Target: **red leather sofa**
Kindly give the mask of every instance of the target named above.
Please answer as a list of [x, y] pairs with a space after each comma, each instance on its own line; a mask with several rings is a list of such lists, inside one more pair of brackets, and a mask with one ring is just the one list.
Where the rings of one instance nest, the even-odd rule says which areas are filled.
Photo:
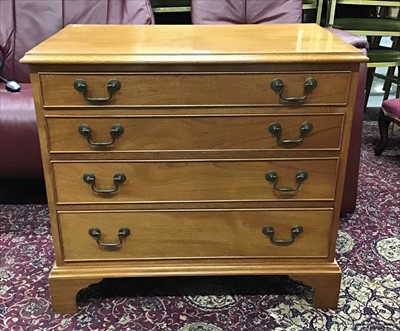
[[[154, 17], [149, 0], [48, 0], [44, 1], [32, 0], [0, 0], [0, 61], [5, 64], [0, 70], [0, 75], [10, 80], [15, 78], [22, 86], [21, 91], [16, 93], [7, 92], [0, 82], [0, 178], [43, 178], [33, 99], [29, 79], [29, 72], [27, 66], [19, 64], [19, 59], [30, 49], [68, 24], [76, 23], [83, 24], [154, 24]], [[263, 1], [255, 0], [192, 0], [192, 20], [194, 24], [251, 24], [274, 23], [301, 23], [301, 1], [295, 0]], [[364, 94], [367, 65], [363, 64], [360, 71], [359, 86], [354, 117], [342, 209], [342, 213], [353, 213], [356, 204], [361, 138], [362, 121], [364, 113]], [[366, 52], [368, 45], [364, 40], [344, 31], [331, 30], [341, 38]]]
[[52, 35], [68, 24], [154, 24], [154, 17], [149, 0], [48, 0], [44, 1], [32, 0], [0, 0], [0, 60], [3, 65], [0, 69], [0, 75], [8, 80], [16, 80], [21, 86], [21, 91], [13, 93], [7, 91], [4, 87], [4, 83], [0, 83], [0, 178], [21, 178], [26, 179], [43, 178], [43, 173], [36, 124], [36, 120], [28, 67], [19, 63], [19, 61], [27, 51]]

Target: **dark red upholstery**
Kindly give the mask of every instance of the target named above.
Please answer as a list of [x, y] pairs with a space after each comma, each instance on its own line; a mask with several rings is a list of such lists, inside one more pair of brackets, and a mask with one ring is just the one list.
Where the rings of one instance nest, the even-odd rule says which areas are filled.
[[24, 83], [21, 92], [15, 93], [7, 92], [4, 88], [4, 84], [0, 82], [0, 178], [38, 178], [43, 177], [34, 108], [29, 80], [29, 67], [18, 62], [27, 51], [52, 35], [66, 25], [74, 23], [81, 24], [154, 24], [154, 17], [149, 0], [28, 0], [1, 0], [0, 5], [0, 60], [4, 63], [4, 67], [0, 69], [0, 75], [9, 80], [16, 80], [20, 83]]
[[274, 23], [300, 23], [302, 18], [302, 1], [298, 0], [276, 0], [272, 1], [264, 0], [216, 0], [212, 1], [208, 0], [192, 0], [192, 20], [193, 24], [251, 24]]
[[388, 99], [383, 102], [379, 115], [379, 126], [380, 140], [376, 146], [374, 146], [375, 155], [380, 156], [383, 152], [387, 145], [389, 138], [388, 132], [390, 123], [393, 122], [400, 125], [400, 98], [395, 98], [391, 99]]
[[400, 98], [392, 98], [394, 99], [389, 99], [384, 101], [382, 105], [382, 109], [385, 115], [385, 116], [389, 117], [395, 121], [400, 123]]
[[[292, 0], [263, 1], [255, 0], [222, 0], [214, 1], [212, 7], [209, 0], [192, 0], [192, 20], [194, 24], [260, 24], [283, 23], [297, 23], [301, 21], [302, 13], [302, 1]], [[356, 204], [361, 143], [362, 122], [364, 113], [364, 97], [367, 71], [366, 64], [361, 64], [359, 78], [356, 100], [353, 116], [353, 121], [346, 173], [341, 213], [353, 213]], [[366, 54], [368, 46], [367, 41], [346, 31], [334, 29], [329, 30], [343, 40], [360, 49]]]
[[0, 89], [0, 149], [0, 173], [3, 178], [14, 178], [20, 175], [25, 178], [40, 178], [42, 175], [42, 168], [40, 156], [39, 142], [33, 101], [31, 84], [23, 83], [21, 90], [17, 96], [7, 91], [3, 88]]

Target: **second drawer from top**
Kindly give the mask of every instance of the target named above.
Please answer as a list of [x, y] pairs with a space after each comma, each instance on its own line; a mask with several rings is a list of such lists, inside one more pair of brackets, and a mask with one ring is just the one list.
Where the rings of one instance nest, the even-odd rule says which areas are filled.
[[128, 117], [124, 116], [95, 118], [96, 117], [77, 117], [73, 118], [55, 117], [47, 117], [49, 147], [50, 153], [67, 153], [115, 151], [146, 152], [170, 151], [251, 150], [296, 150], [300, 149], [323, 150], [339, 150], [341, 145], [342, 131], [344, 120], [344, 114], [305, 115], [240, 115], [166, 116]]

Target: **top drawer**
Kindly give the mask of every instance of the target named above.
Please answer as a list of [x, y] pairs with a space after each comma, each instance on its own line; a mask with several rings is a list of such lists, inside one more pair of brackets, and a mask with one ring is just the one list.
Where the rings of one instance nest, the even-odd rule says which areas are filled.
[[[96, 74], [90, 73], [40, 74], [40, 81], [42, 93], [42, 102], [44, 107], [71, 107], [144, 106], [196, 106], [219, 105], [223, 106], [238, 105], [343, 105], [347, 103], [350, 78], [350, 72], [315, 72], [281, 73], [203, 73], [172, 72], [168, 73], [106, 73]], [[274, 80], [275, 90], [270, 86]]]

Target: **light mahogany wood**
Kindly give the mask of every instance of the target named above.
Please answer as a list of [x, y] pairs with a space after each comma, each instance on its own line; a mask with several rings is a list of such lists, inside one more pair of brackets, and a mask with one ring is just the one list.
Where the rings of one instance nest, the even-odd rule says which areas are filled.
[[337, 308], [340, 291], [341, 283], [341, 272], [339, 268], [330, 273], [300, 274], [294, 275], [290, 277], [312, 287], [313, 289], [313, 302], [314, 306], [323, 309], [332, 309]]
[[73, 313], [77, 310], [76, 297], [77, 293], [82, 289], [87, 287], [92, 284], [98, 283], [103, 279], [100, 277], [77, 277], [75, 274], [73, 278], [61, 277], [57, 277], [53, 275], [53, 276], [49, 278], [49, 285], [50, 289], [51, 299], [52, 306], [54, 311], [61, 314]]
[[[340, 150], [343, 123], [344, 119], [343, 115], [276, 115], [272, 116], [258, 115], [246, 116], [242, 114], [234, 116], [191, 116], [169, 117], [165, 116], [141, 117], [103, 117], [99, 118], [87, 117], [70, 118], [58, 117], [47, 118], [49, 147], [51, 153], [62, 153], [103, 152], [126, 151], [132, 153], [142, 152], [195, 151], [259, 150], [263, 151], [272, 150], [296, 151], [303, 150]], [[98, 147], [90, 145], [85, 137], [78, 133], [78, 128], [85, 123], [92, 129], [91, 141], [95, 143], [111, 142], [110, 131], [114, 125], [119, 124], [124, 128], [124, 133], [117, 139], [113, 145], [105, 147]], [[271, 134], [268, 129], [271, 124], [276, 122], [280, 124], [282, 128], [281, 140], [295, 140], [300, 138], [300, 129], [302, 124], [307, 122], [313, 125], [312, 131], [304, 137], [303, 141], [297, 144], [284, 144], [277, 142], [277, 137]]]
[[[248, 210], [146, 211], [59, 213], [58, 218], [63, 244], [64, 261], [87, 261], [169, 259], [224, 258], [244, 258], [248, 257], [261, 258], [285, 258], [307, 257], [326, 258], [328, 251], [328, 235], [330, 231], [333, 210], [315, 210], [295, 209], [291, 211], [270, 209], [272, 210]], [[118, 248], [105, 249], [98, 245], [95, 239], [88, 234], [89, 228], [97, 228], [101, 230], [101, 243], [118, 243], [117, 232], [122, 228], [129, 228], [131, 233]], [[291, 239], [291, 229], [297, 225], [302, 226], [303, 231], [291, 245], [274, 244], [261, 230], [267, 225], [272, 226], [276, 234], [274, 238], [286, 240]]]
[[[69, 26], [27, 53], [21, 62], [30, 66], [56, 259], [49, 281], [53, 306], [56, 312], [72, 312], [76, 310], [76, 293], [82, 288], [106, 278], [160, 276], [252, 275], [287, 275], [313, 287], [315, 307], [336, 308], [339, 293], [341, 273], [335, 258], [335, 249], [358, 75], [359, 63], [368, 61], [362, 53], [317, 25], [287, 25], [155, 26]], [[296, 139], [303, 121], [313, 122], [313, 130], [301, 144], [288, 148], [278, 144], [268, 130], [270, 122], [279, 122], [283, 128], [282, 139]], [[124, 125], [124, 134], [109, 148], [90, 147], [77, 130], [80, 124], [91, 125], [94, 141], [107, 141], [112, 124]], [[77, 78], [87, 80], [90, 97], [106, 97], [106, 83], [114, 77], [121, 81], [122, 87], [108, 102], [89, 102], [72, 87]], [[284, 98], [304, 95], [304, 79], [315, 77], [319, 84], [304, 101], [290, 102], [282, 100], [270, 87], [271, 79], [280, 78], [285, 84]], [[278, 187], [292, 187], [297, 170], [306, 170], [309, 177], [295, 193], [278, 193], [264, 177], [269, 170], [275, 170], [279, 176]], [[96, 189], [110, 189], [114, 173], [123, 172], [127, 178], [116, 193], [108, 195], [94, 193], [81, 177], [88, 172], [96, 175]], [[101, 242], [112, 243], [116, 242], [118, 228], [128, 226], [132, 234], [124, 239], [120, 248], [113, 250], [101, 249], [87, 231], [96, 226], [102, 231]], [[273, 225], [277, 239], [289, 239], [291, 227], [303, 225], [303, 232], [291, 244], [280, 246], [272, 243], [261, 231], [265, 225]]]
[[[56, 162], [52, 163], [58, 203], [88, 204], [86, 203], [157, 202], [229, 201], [312, 200], [334, 200], [336, 177], [338, 162], [337, 158], [327, 159], [268, 160], [227, 160], [211, 161], [207, 160], [177, 161], [150, 161], [120, 162], [112, 160], [103, 160], [99, 162]], [[113, 180], [115, 174], [121, 173], [126, 176], [126, 181], [118, 186], [118, 190], [111, 194], [104, 194], [94, 193], [90, 185], [83, 181], [83, 175], [87, 173], [94, 174], [96, 178], [95, 189], [102, 190], [109, 190], [115, 187]], [[307, 171], [308, 177], [294, 192], [281, 192], [275, 189], [273, 183], [266, 180], [265, 176], [270, 171], [275, 171], [278, 176], [277, 188], [296, 188], [296, 176], [299, 171]]]
[[[311, 77], [317, 80], [318, 84], [305, 101], [299, 104], [312, 105], [345, 105], [347, 102], [349, 86], [350, 72], [307, 72], [301, 73], [239, 73], [235, 72], [229, 73], [211, 72], [207, 73], [184, 73], [168, 72], [155, 74], [141, 73], [105, 73], [101, 75], [85, 74], [65, 75], [61, 74], [53, 75], [40, 75], [41, 86], [43, 93], [43, 103], [44, 107], [100, 106], [104, 107], [139, 106], [158, 105], [162, 106], [183, 105], [275, 105], [287, 104], [279, 99], [279, 94], [271, 89], [270, 85], [273, 79], [277, 78], [282, 80], [285, 85], [283, 97], [301, 97], [305, 95], [304, 88], [304, 82]], [[73, 88], [73, 84], [78, 79], [83, 79], [87, 84], [90, 98], [103, 98], [108, 95], [106, 87], [111, 78], [121, 82], [121, 88], [108, 102], [96, 103], [86, 101], [82, 94]]]
[[[91, 284], [98, 283], [102, 278], [129, 277], [145, 277], [149, 275], [154, 277], [177, 276], [187, 275], [192, 276], [203, 276], [212, 274], [216, 276], [263, 275], [287, 275], [292, 278], [313, 287], [314, 293], [314, 305], [319, 308], [336, 308], [339, 297], [341, 278], [341, 272], [336, 261], [329, 263], [320, 263], [306, 264], [298, 261], [290, 264], [270, 262], [266, 263], [260, 263], [256, 261], [247, 260], [247, 262], [239, 261], [232, 264], [232, 261], [218, 260], [217, 264], [213, 261], [189, 262], [177, 264], [173, 269], [166, 263], [150, 263], [109, 264], [91, 266], [79, 265], [71, 267], [54, 265], [49, 281], [52, 295], [52, 301], [53, 309], [60, 313], [73, 313], [77, 310], [76, 303], [76, 295], [79, 290]], [[63, 291], [60, 289], [68, 289]]]
[[[139, 63], [173, 63], [177, 64], [194, 63], [288, 63], [353, 63], [366, 62], [367, 58], [361, 52], [324, 29], [314, 24], [274, 24], [270, 25], [198, 25], [188, 26], [184, 25], [148, 26], [131, 25], [127, 26], [110, 25], [106, 27], [99, 25], [71, 25], [27, 53], [23, 59], [22, 63], [37, 64], [45, 63], [58, 64], [109, 63], [114, 64]], [[322, 66], [321, 70], [327, 69]]]

